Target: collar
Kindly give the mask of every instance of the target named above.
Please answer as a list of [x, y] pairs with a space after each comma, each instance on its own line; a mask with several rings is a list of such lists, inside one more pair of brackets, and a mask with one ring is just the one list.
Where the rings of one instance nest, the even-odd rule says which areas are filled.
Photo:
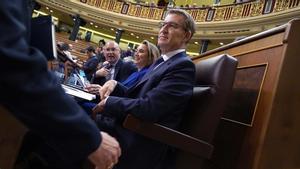
[[89, 58], [98, 58], [96, 57], [98, 56], [94, 55]]
[[172, 57], [173, 56], [177, 54], [185, 51], [185, 49], [179, 49], [172, 51], [162, 55], [162, 56], [164, 60], [165, 61], [166, 61]]
[[145, 66], [142, 68], [137, 71], [140, 72], [147, 70], [150, 66], [151, 65], [146, 65], [148, 66]]
[[118, 63], [120, 60], [120, 58], [113, 64], [110, 63], [111, 66], [115, 67]]

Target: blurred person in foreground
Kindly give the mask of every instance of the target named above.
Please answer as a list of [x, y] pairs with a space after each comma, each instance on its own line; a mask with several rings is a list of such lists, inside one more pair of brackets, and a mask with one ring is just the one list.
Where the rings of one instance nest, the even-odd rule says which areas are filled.
[[117, 163], [120, 155], [120, 149], [117, 141], [106, 133], [100, 131], [91, 119], [70, 97], [65, 94], [54, 74], [48, 72], [46, 57], [38, 50], [29, 46], [31, 10], [29, 5], [30, 1], [26, 0], [0, 0], [0, 73], [1, 77], [0, 86], [0, 104], [7, 109], [33, 133], [40, 137], [50, 146], [56, 151], [56, 158], [61, 160], [56, 162], [52, 168], [78, 169], [85, 160], [89, 159], [97, 168], [102, 169], [112, 168], [113, 165]]

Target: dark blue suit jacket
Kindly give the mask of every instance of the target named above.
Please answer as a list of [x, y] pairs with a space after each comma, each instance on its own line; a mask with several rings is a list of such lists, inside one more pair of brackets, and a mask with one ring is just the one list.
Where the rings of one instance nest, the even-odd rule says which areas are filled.
[[39, 51], [30, 47], [29, 43], [31, 11], [29, 10], [27, 0], [0, 0], [0, 83], [0, 104], [5, 107], [16, 117], [31, 130], [45, 139], [51, 146], [57, 150], [65, 163], [63, 167], [73, 169], [79, 167], [81, 162], [85, 160], [88, 155], [98, 147], [101, 141], [98, 128], [86, 113], [81, 110], [74, 100], [65, 94], [54, 74], [49, 72], [47, 66], [46, 57]]
[[[131, 62], [125, 62], [121, 59], [119, 59], [115, 66], [115, 70], [114, 77], [113, 79], [119, 82], [121, 82], [125, 80], [133, 73], [137, 71], [137, 69], [135, 65]], [[106, 82], [106, 78], [104, 77], [95, 77], [92, 81], [92, 83], [102, 85]]]
[[96, 70], [99, 63], [99, 61], [96, 55], [92, 56], [91, 58], [87, 59], [87, 61], [83, 64], [83, 68], [81, 69], [83, 69], [85, 74], [87, 78], [87, 80], [91, 81], [92, 77]]
[[[182, 118], [182, 114], [187, 107], [189, 101], [192, 95], [193, 87], [195, 79], [195, 67], [191, 60], [186, 55], [184, 51], [170, 58], [154, 70], [150, 70], [154, 67], [149, 67], [149, 71], [135, 87], [127, 88], [119, 83], [114, 91], [111, 96], [107, 99], [105, 107], [105, 113], [111, 114], [121, 122], [125, 117], [129, 113], [145, 121], [154, 122], [176, 129], [179, 125]], [[123, 128], [121, 125], [117, 125], [115, 129], [114, 134], [120, 142], [122, 147], [122, 155], [119, 163], [115, 168], [126, 169], [149, 169], [164, 168], [166, 167], [161, 165], [167, 157], [168, 146], [136, 134], [135, 133]]]

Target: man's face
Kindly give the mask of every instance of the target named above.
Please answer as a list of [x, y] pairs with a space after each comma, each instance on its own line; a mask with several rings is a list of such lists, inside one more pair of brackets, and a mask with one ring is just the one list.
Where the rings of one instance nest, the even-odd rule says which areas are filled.
[[182, 48], [185, 48], [186, 43], [187, 39], [187, 33], [184, 28], [184, 17], [180, 15], [176, 14], [168, 14], [165, 19], [161, 24], [161, 28], [159, 32], [158, 42], [158, 46], [159, 46], [162, 52], [162, 54], [164, 54], [171, 51]]
[[112, 42], [108, 42], [104, 47], [104, 54], [106, 61], [107, 61], [111, 64], [115, 64], [119, 58], [120, 56], [120, 50], [117, 44]]
[[89, 51], [86, 51], [86, 54], [88, 57], [89, 58], [93, 56], [93, 53]]

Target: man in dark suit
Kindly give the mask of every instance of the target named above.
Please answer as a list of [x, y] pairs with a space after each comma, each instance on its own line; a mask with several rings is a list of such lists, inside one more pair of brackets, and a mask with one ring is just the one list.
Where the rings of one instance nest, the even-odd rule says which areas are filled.
[[117, 43], [113, 41], [108, 41], [110, 42], [107, 42], [103, 49], [106, 62], [104, 62], [102, 67], [98, 70], [96, 72], [93, 79], [92, 83], [101, 85], [101, 86], [107, 81], [112, 79], [121, 82], [127, 79], [128, 76], [137, 71], [137, 69], [135, 65], [131, 62], [124, 62], [121, 58], [120, 60], [121, 50]]
[[95, 72], [99, 63], [99, 60], [95, 53], [95, 50], [93, 46], [90, 46], [86, 48], [86, 54], [88, 58], [85, 63], [81, 66], [80, 67], [84, 72], [86, 76], [87, 80], [91, 80], [93, 75]]
[[[186, 54], [185, 50], [188, 42], [191, 38], [195, 31], [195, 24], [193, 19], [186, 11], [178, 9], [170, 9], [167, 14], [164, 21], [160, 24], [160, 28], [158, 40], [158, 45], [161, 49], [162, 57], [149, 68], [149, 71], [138, 84], [128, 89], [120, 83], [112, 80], [107, 82], [100, 90], [101, 102], [94, 108], [94, 112], [104, 112], [112, 115], [117, 118], [117, 121], [121, 121], [125, 118], [127, 114], [131, 114], [145, 121], [154, 122], [175, 129], [179, 126], [183, 114], [187, 107], [192, 94], [195, 77], [195, 67], [193, 63]], [[168, 146], [153, 140], [144, 137], [124, 128], [120, 125], [116, 125], [110, 132], [120, 143], [122, 150], [122, 155], [119, 162], [115, 167], [117, 169], [164, 169], [174, 167], [174, 151]]]
[[[137, 67], [131, 62], [125, 62], [120, 58], [121, 54], [121, 50], [119, 46], [116, 42], [112, 41], [108, 41], [103, 48], [104, 54], [106, 61], [105, 61], [100, 69], [96, 71], [92, 80], [92, 84], [88, 84], [85, 89], [90, 93], [94, 94], [99, 95], [99, 90], [104, 83], [109, 80], [115, 80], [119, 82], [123, 82], [124, 81], [133, 73], [137, 71]], [[78, 102], [86, 112], [90, 115], [95, 104], [99, 102], [99, 97], [91, 102], [81, 101]]]
[[34, 133], [46, 140], [47, 144], [54, 148], [58, 155], [62, 160], [58, 167], [62, 168], [75, 169], [79, 168], [86, 159], [90, 159], [94, 164], [100, 168], [108, 168], [118, 161], [118, 157], [120, 154], [120, 150], [116, 140], [105, 133], [101, 132], [93, 122], [71, 98], [65, 94], [54, 74], [50, 73], [47, 68], [46, 57], [39, 51], [29, 46], [30, 28], [31, 11], [28, 0], [0, 0], [0, 43], [0, 105], [8, 109], [11, 113]]

